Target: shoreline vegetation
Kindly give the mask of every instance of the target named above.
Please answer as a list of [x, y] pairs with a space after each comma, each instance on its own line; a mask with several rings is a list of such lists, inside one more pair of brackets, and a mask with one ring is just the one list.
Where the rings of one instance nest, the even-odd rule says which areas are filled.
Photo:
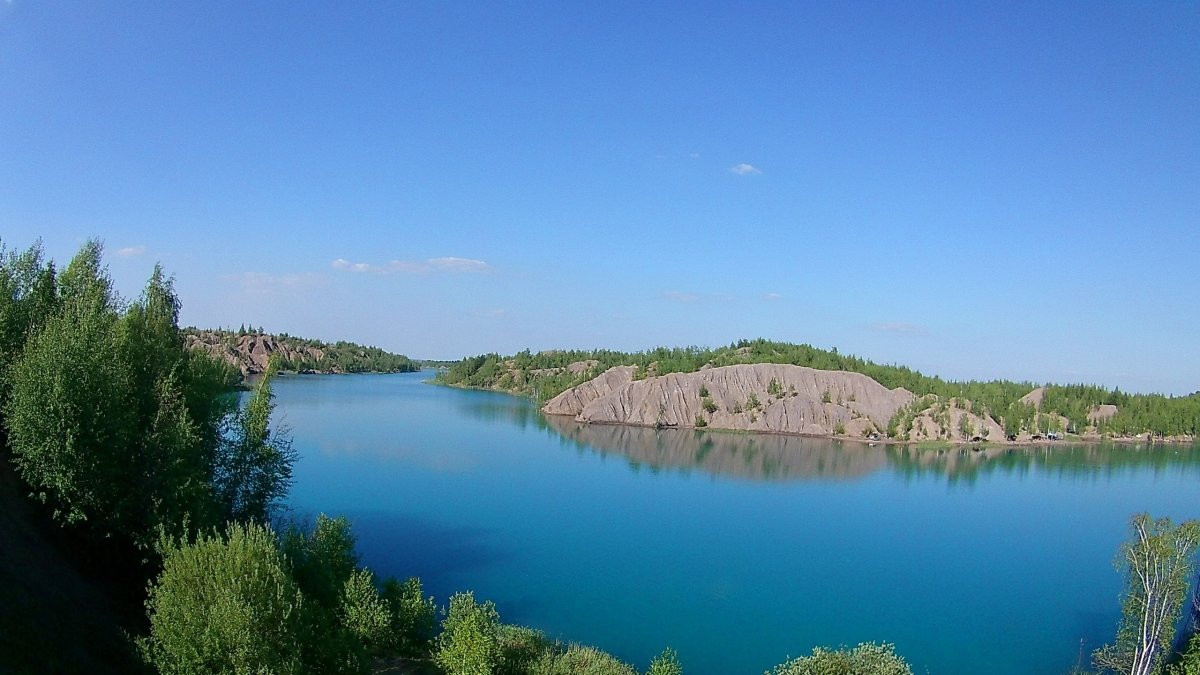
[[[250, 395], [239, 401], [233, 366], [204, 349], [192, 349], [178, 322], [180, 304], [171, 279], [157, 265], [140, 298], [129, 302], [115, 293], [98, 241], [90, 240], [60, 273], [36, 244], [23, 252], [0, 252], [0, 542], [16, 544], [0, 546], [0, 670], [7, 672], [316, 673], [417, 672], [453, 675], [640, 675], [632, 665], [596, 648], [551, 640], [537, 630], [502, 624], [494, 604], [459, 591], [443, 607], [425, 593], [419, 579], [380, 579], [359, 564], [348, 519], [319, 516], [314, 524], [289, 523], [282, 516], [296, 458], [288, 433], [271, 427], [273, 377], [285, 358], [272, 353]], [[1096, 653], [1095, 662], [1104, 671], [1151, 675], [1166, 661], [1177, 661], [1170, 675], [1200, 674], [1200, 638], [1190, 637], [1182, 654], [1175, 653], [1174, 631], [1195, 566], [1200, 523], [1175, 524], [1138, 515], [1120, 557], [1129, 582], [1124, 619], [1114, 644]], [[867, 642], [786, 660], [767, 672], [771, 675], [839, 674], [912, 675], [912, 667], [888, 645]], [[645, 675], [683, 675], [680, 657], [669, 647], [651, 661]], [[1149, 564], [1168, 571], [1154, 586], [1139, 585], [1137, 572]], [[796, 399], [781, 381], [769, 395]], [[633, 368], [630, 382], [657, 377]]]
[[581, 422], [657, 427], [704, 428], [793, 434], [877, 443], [960, 445], [1034, 445], [1057, 442], [1194, 443], [1200, 430], [1200, 392], [1185, 396], [1128, 393], [1092, 385], [1063, 385], [1005, 381], [948, 381], [900, 366], [884, 365], [812, 346], [759, 340], [743, 340], [721, 348], [660, 348], [635, 354], [605, 350], [525, 352], [506, 357], [494, 353], [470, 357], [437, 372], [434, 383], [508, 392], [537, 400], [546, 414], [570, 416]]
[[187, 348], [203, 351], [237, 369], [243, 377], [265, 373], [273, 357], [277, 362], [280, 372], [305, 374], [398, 373], [419, 371], [422, 364], [403, 355], [391, 353], [379, 348], [346, 341], [327, 342], [288, 335], [287, 333], [271, 334], [260, 328], [242, 326], [238, 330], [185, 328], [181, 332]]

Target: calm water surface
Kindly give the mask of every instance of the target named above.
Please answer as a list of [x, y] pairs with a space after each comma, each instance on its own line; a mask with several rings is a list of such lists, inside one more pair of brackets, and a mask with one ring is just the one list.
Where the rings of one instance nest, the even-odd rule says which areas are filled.
[[532, 626], [560, 638], [596, 645], [642, 667], [668, 644], [678, 651], [689, 675], [756, 674], [816, 646], [892, 641], [919, 673], [996, 675], [1063, 674], [1116, 631], [1120, 581], [1111, 564], [1133, 512], [1199, 518], [1200, 449], [1056, 448], [1052, 450], [921, 452], [793, 437], [579, 425], [543, 416], [526, 400], [498, 393], [458, 390], [422, 384], [423, 375], [304, 376], [277, 379], [277, 421], [289, 426], [298, 452], [291, 506], [298, 515], [345, 514], [353, 521], [363, 562], [382, 575], [419, 576], [442, 604], [455, 591], [468, 589], [496, 602], [504, 621]]

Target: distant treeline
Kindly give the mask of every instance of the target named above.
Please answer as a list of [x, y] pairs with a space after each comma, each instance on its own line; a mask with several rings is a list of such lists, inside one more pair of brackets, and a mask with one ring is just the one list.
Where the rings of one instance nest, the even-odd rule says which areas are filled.
[[[1009, 431], [1081, 431], [1094, 424], [1098, 432], [1119, 435], [1151, 433], [1161, 436], [1196, 435], [1200, 432], [1200, 393], [1179, 397], [1127, 393], [1091, 385], [1046, 385], [1040, 410], [1019, 400], [1039, 385], [1031, 382], [995, 381], [953, 381], [927, 375], [903, 366], [878, 364], [862, 358], [812, 346], [756, 339], [739, 341], [722, 348], [689, 347], [656, 349], [631, 353], [607, 350], [571, 350], [531, 353], [528, 349], [508, 358], [495, 353], [468, 357], [439, 373], [437, 380], [444, 384], [503, 390], [534, 397], [544, 401], [617, 365], [637, 366], [637, 377], [678, 372], [694, 372], [707, 365], [715, 367], [740, 364], [770, 363], [799, 365], [818, 369], [863, 373], [889, 388], [904, 388], [919, 396], [934, 395], [944, 400], [970, 401], [972, 413], [993, 417]], [[1115, 417], [1093, 423], [1087, 418], [1095, 405], [1113, 404], [1119, 408]], [[593, 366], [578, 374], [566, 370], [570, 363], [593, 361]], [[1057, 422], [1050, 412], [1067, 418], [1066, 429], [1051, 429]]]
[[237, 331], [221, 329], [209, 330], [190, 327], [184, 329], [185, 335], [193, 335], [206, 342], [217, 340], [228, 350], [234, 349], [244, 337], [251, 336], [274, 339], [280, 348], [276, 354], [281, 370], [295, 372], [389, 373], [414, 372], [420, 370], [421, 364], [404, 355], [391, 353], [380, 348], [341, 340], [331, 343], [319, 340], [293, 336], [286, 333], [268, 334], [263, 329], [243, 326]]

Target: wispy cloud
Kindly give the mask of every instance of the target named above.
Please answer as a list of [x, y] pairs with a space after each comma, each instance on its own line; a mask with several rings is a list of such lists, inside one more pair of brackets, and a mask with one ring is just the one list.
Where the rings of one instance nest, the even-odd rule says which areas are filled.
[[145, 253], [148, 249], [143, 245], [136, 246], [124, 247], [116, 250], [116, 255], [120, 257], [134, 257], [139, 256]]
[[482, 272], [490, 269], [489, 265], [485, 262], [481, 260], [472, 259], [457, 257], [441, 257], [427, 260], [426, 263], [436, 269], [459, 272]]
[[253, 294], [264, 295], [280, 291], [305, 290], [324, 286], [328, 279], [323, 274], [309, 273], [275, 275], [258, 272], [245, 272], [240, 274], [228, 275], [221, 278], [226, 282], [239, 286], [242, 291]]
[[763, 299], [769, 301], [781, 300], [784, 296], [782, 294], [775, 292], [770, 292], [763, 295]]
[[741, 176], [755, 175], [763, 173], [760, 169], [751, 164], [745, 163], [739, 163], [730, 168], [730, 171], [735, 174]]
[[688, 303], [697, 302], [700, 298], [697, 294], [677, 291], [670, 291], [666, 293], [665, 292], [663, 297], [668, 300], [673, 302]]
[[879, 332], [886, 332], [913, 335], [926, 335], [930, 331], [924, 326], [906, 322], [877, 322], [870, 325], [869, 329]]
[[450, 256], [417, 261], [393, 260], [385, 264], [376, 264], [361, 262], [354, 262], [340, 258], [333, 261], [330, 265], [335, 269], [353, 272], [381, 274], [427, 274], [435, 272], [458, 273], [478, 273], [491, 271], [491, 267], [486, 261]]

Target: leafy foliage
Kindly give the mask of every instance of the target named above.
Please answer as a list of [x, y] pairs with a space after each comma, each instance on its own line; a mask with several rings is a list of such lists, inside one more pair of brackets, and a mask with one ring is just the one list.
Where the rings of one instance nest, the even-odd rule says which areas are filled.
[[237, 673], [303, 673], [302, 652], [304, 629], [302, 618], [304, 598], [287, 572], [287, 565], [269, 528], [256, 524], [231, 524], [224, 536], [202, 535], [191, 545], [166, 541], [163, 550], [163, 572], [149, 590], [150, 636], [141, 643], [147, 660], [163, 674]]
[[621, 661], [612, 655], [592, 647], [575, 644], [571, 644], [565, 651], [554, 650], [547, 652], [529, 670], [530, 675], [637, 675], [637, 671], [631, 666]]
[[254, 389], [246, 404], [231, 417], [227, 434], [219, 446], [213, 481], [222, 512], [230, 519], [265, 521], [274, 508], [288, 493], [291, 483], [291, 470], [295, 457], [287, 432], [270, 429], [270, 419], [274, 408], [272, 386], [272, 380], [277, 368], [274, 362]]
[[813, 650], [812, 655], [797, 658], [775, 667], [768, 675], [912, 675], [912, 670], [905, 660], [894, 652], [894, 646], [889, 644], [863, 643], [854, 648], [831, 650], [819, 647]]
[[499, 636], [500, 628], [499, 617], [494, 605], [491, 601], [480, 604], [476, 602], [472, 592], [463, 592], [452, 596], [447, 614], [443, 622], [443, 630], [437, 641], [437, 650], [434, 656], [436, 663], [450, 675], [490, 675], [499, 666], [501, 655]]
[[1131, 675], [1147, 675], [1157, 672], [1164, 658], [1170, 654], [1180, 614], [1196, 566], [1195, 555], [1200, 543], [1200, 521], [1188, 521], [1175, 526], [1169, 518], [1153, 519], [1147, 514], [1138, 514], [1133, 519], [1131, 540], [1123, 544], [1116, 564], [1126, 575], [1123, 615], [1115, 643], [1098, 650], [1093, 656], [1096, 666], [1105, 672], [1127, 673]]
[[161, 528], [173, 534], [220, 525], [229, 520], [266, 520], [274, 504], [287, 492], [292, 459], [286, 435], [270, 431], [270, 378], [266, 377], [243, 411], [229, 391], [234, 378], [228, 368], [205, 355], [186, 351], [178, 325], [179, 302], [171, 281], [157, 265], [139, 300], [128, 304], [115, 294], [102, 260], [102, 245], [90, 240], [56, 279], [51, 265], [43, 264], [36, 246], [20, 256], [7, 256], [0, 265], [0, 336], [3, 340], [4, 398], [0, 403], [14, 465], [37, 499], [48, 504], [60, 522], [82, 526], [98, 538], [122, 537], [148, 550]]
[[387, 580], [384, 585], [382, 596], [388, 604], [391, 620], [391, 628], [393, 636], [392, 651], [398, 654], [413, 657], [425, 656], [429, 654], [438, 628], [437, 617], [437, 606], [432, 596], [425, 596], [421, 581], [415, 577], [402, 582], [392, 579]]
[[679, 660], [678, 655], [673, 649], [667, 648], [651, 662], [650, 667], [646, 675], [683, 675], [683, 667]]

